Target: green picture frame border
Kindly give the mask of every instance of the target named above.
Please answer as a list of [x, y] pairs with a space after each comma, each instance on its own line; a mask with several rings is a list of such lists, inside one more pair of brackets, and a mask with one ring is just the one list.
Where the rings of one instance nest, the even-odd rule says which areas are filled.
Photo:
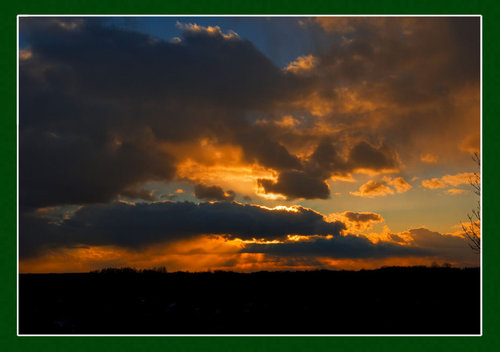
[[[500, 62], [499, 35], [500, 4], [492, 0], [463, 1], [423, 0], [419, 2], [379, 0], [336, 1], [330, 0], [310, 1], [286, 0], [255, 0], [251, 2], [222, 0], [189, 1], [181, 0], [170, 2], [163, 0], [113, 1], [91, 0], [50, 0], [46, 1], [23, 0], [0, 4], [0, 60], [1, 76], [0, 96], [4, 113], [0, 119], [0, 178], [3, 190], [0, 200], [0, 269], [2, 276], [0, 287], [0, 345], [4, 351], [82, 351], [95, 350], [118, 351], [269, 351], [436, 351], [494, 351], [500, 349], [500, 279], [499, 266], [500, 234], [496, 233], [495, 214], [500, 211], [497, 180], [499, 171], [500, 147], [499, 89], [500, 81], [498, 66]], [[483, 40], [483, 130], [483, 219], [483, 336], [432, 337], [414, 336], [382, 337], [297, 337], [260, 336], [228, 337], [175, 337], [169, 336], [147, 337], [82, 337], [41, 337], [17, 336], [17, 175], [16, 82], [17, 18], [18, 14], [176, 14], [180, 15], [215, 14], [344, 14], [363, 15], [367, 14], [422, 15], [481, 15]]]

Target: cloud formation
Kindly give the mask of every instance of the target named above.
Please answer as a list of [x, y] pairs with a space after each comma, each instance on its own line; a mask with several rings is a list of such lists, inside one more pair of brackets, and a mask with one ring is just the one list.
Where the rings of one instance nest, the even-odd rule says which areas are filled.
[[294, 61], [289, 64], [285, 69], [285, 71], [289, 71], [298, 74], [304, 73], [310, 70], [316, 65], [317, 61], [314, 57], [313, 55], [306, 55], [308, 56], [303, 56], [299, 57]]
[[413, 246], [420, 248], [427, 248], [433, 251], [436, 256], [439, 256], [445, 260], [452, 262], [458, 262], [469, 263], [469, 265], [478, 265], [479, 258], [471, 251], [465, 239], [460, 236], [448, 234], [442, 234], [438, 232], [432, 231], [426, 228], [416, 228], [400, 234], [402, 236], [409, 236], [408, 242]]
[[457, 186], [470, 183], [475, 173], [460, 173], [453, 175], [445, 175], [440, 178], [434, 178], [421, 181], [422, 186], [429, 189], [435, 189], [444, 188], [450, 186], [456, 187]]
[[277, 180], [263, 179], [258, 179], [258, 185], [263, 188], [264, 193], [276, 193], [284, 195], [288, 199], [294, 199], [298, 198], [311, 199], [327, 199], [330, 195], [330, 189], [326, 181], [329, 178], [337, 176], [345, 176], [355, 171], [364, 170], [378, 171], [389, 170], [395, 170], [398, 164], [397, 155], [386, 145], [375, 147], [363, 141], [356, 144], [349, 150], [346, 158], [340, 156], [333, 144], [327, 140], [323, 140], [318, 145], [314, 151], [303, 164], [302, 170], [298, 170], [282, 171], [279, 175]]
[[396, 243], [386, 242], [382, 242], [374, 243], [363, 236], [346, 235], [335, 237], [329, 239], [321, 238], [315, 238], [309, 241], [280, 243], [263, 245], [254, 243], [246, 245], [242, 252], [247, 253], [261, 253], [290, 256], [312, 256], [336, 258], [342, 259], [347, 258], [380, 258], [405, 256], [422, 256], [429, 255], [430, 251], [424, 249], [400, 245]]
[[229, 190], [225, 193], [222, 187], [216, 185], [210, 186], [202, 184], [197, 184], [194, 189], [195, 195], [198, 199], [204, 200], [223, 201], [229, 201], [229, 202], [233, 201], [236, 196], [233, 190]]
[[280, 173], [277, 182], [269, 179], [258, 179], [258, 185], [264, 189], [264, 193], [273, 193], [285, 195], [289, 199], [303, 198], [310, 199], [325, 199], [329, 198], [330, 190], [328, 184], [320, 178], [312, 176], [302, 171], [285, 171]]
[[177, 156], [163, 145], [196, 142], [203, 137], [209, 137], [220, 143], [236, 144], [242, 148], [245, 161], [278, 170], [300, 167], [300, 161], [265, 130], [252, 124], [245, 116], [246, 109], [267, 110], [276, 102], [292, 96], [302, 87], [294, 76], [285, 74], [250, 43], [232, 34], [223, 34], [220, 29], [188, 25], [182, 27], [182, 41], [173, 43], [154, 39], [145, 35], [104, 26], [99, 19], [81, 19], [21, 18], [20, 26], [31, 55], [20, 61], [20, 199], [23, 204], [35, 206], [105, 202], [112, 200], [125, 189], [129, 189], [151, 180], [171, 181], [176, 175]]
[[379, 196], [385, 196], [389, 194], [394, 194], [394, 191], [390, 187], [386, 186], [386, 182], [382, 181], [383, 182], [378, 182], [371, 180], [359, 187], [359, 191], [355, 192], [350, 192], [351, 195], [362, 197], [373, 198]]
[[118, 201], [110, 204], [90, 205], [78, 209], [70, 218], [65, 220], [58, 225], [49, 223], [46, 218], [41, 218], [33, 214], [22, 214], [20, 233], [20, 252], [22, 258], [32, 256], [45, 249], [81, 245], [111, 245], [130, 248], [138, 250], [152, 244], [191, 238], [196, 236], [214, 234], [222, 235], [228, 238], [272, 240], [285, 238], [290, 234], [307, 236], [318, 235], [323, 236], [330, 235], [337, 236], [346, 226], [340, 221], [329, 222], [320, 213], [301, 207], [289, 209], [280, 208], [272, 209], [259, 206], [225, 202], [208, 203], [176, 202], [146, 203], [131, 204]]
[[368, 259], [375, 260], [393, 258], [421, 257], [430, 260], [442, 260], [452, 263], [457, 263], [471, 265], [477, 265], [478, 258], [471, 251], [463, 237], [435, 232], [424, 228], [416, 228], [398, 234], [388, 233], [387, 239], [374, 241], [363, 235], [346, 235], [329, 238], [316, 237], [301, 241], [291, 241], [269, 244], [249, 243], [242, 249], [242, 253], [263, 253], [267, 255], [276, 255], [288, 257], [301, 257], [343, 259]]
[[348, 211], [343, 213], [344, 216], [351, 221], [356, 222], [378, 222], [383, 221], [383, 219], [381, 215], [375, 213], [367, 212], [356, 212]]
[[[393, 177], [384, 176], [382, 181], [379, 182], [371, 180], [360, 186], [359, 191], [355, 192], [350, 192], [351, 195], [362, 197], [373, 198], [379, 196], [385, 196], [390, 194], [394, 194], [394, 189], [398, 194], [405, 193], [413, 187], [401, 177], [391, 178]], [[393, 188], [389, 187], [390, 184]]]
[[346, 224], [347, 230], [349, 232], [353, 232], [358, 233], [361, 231], [365, 231], [373, 228], [373, 224], [384, 222], [384, 218], [379, 214], [372, 212], [362, 212], [346, 211], [342, 213], [332, 213], [327, 216], [330, 221], [335, 220], [341, 221]]
[[392, 185], [399, 194], [404, 193], [411, 189], [413, 187], [401, 177], [398, 177], [393, 179], [389, 177], [384, 178], [384, 179], [388, 184]]

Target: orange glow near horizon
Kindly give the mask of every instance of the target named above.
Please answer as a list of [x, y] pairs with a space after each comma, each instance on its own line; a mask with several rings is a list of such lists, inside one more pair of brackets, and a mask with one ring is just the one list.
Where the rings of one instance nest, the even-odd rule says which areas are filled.
[[[263, 253], [245, 253], [240, 251], [248, 244], [257, 244], [261, 245], [294, 242], [307, 242], [318, 236], [289, 235], [283, 240], [256, 240], [229, 239], [219, 235], [205, 235], [168, 244], [153, 245], [141, 250], [134, 250], [110, 246], [86, 246], [47, 251], [41, 256], [35, 258], [21, 260], [19, 264], [19, 273], [44, 273], [87, 272], [112, 267], [131, 267], [137, 269], [147, 269], [164, 266], [169, 272], [179, 271], [200, 272], [214, 270], [236, 271], [247, 272], [265, 270], [314, 270], [319, 268], [312, 262], [321, 263], [321, 268], [333, 270], [348, 270], [375, 269], [384, 266], [394, 266], [431, 265], [435, 263], [451, 262], [438, 257], [390, 257], [382, 259], [366, 258], [357, 259], [314, 257], [280, 257]], [[381, 233], [366, 233], [362, 235], [375, 244], [381, 241], [409, 246], [414, 240], [408, 232], [393, 234], [386, 225]], [[458, 231], [447, 235], [462, 237], [462, 233]], [[396, 242], [390, 235], [397, 235], [402, 242]], [[332, 235], [323, 238], [332, 239]], [[451, 265], [460, 265], [453, 261]]]
[[[107, 247], [91, 247], [84, 249], [67, 249], [47, 254], [40, 258], [19, 261], [19, 273], [53, 273], [86, 272], [108, 268], [116, 268], [129, 267], [137, 269], [148, 269], [164, 266], [170, 272], [180, 271], [195, 272], [203, 272], [217, 270], [245, 272], [283, 270], [299, 271], [304, 270], [315, 270], [319, 268], [317, 262], [321, 263], [321, 268], [332, 270], [350, 270], [375, 269], [385, 266], [410, 266], [421, 265], [430, 266], [436, 263], [450, 262], [439, 258], [431, 257], [404, 257], [377, 259], [372, 258], [356, 259], [337, 259], [322, 257], [285, 259], [267, 255], [263, 253], [197, 253], [185, 254], [175, 253], [156, 256], [148, 254]], [[451, 262], [455, 266], [460, 264]]]

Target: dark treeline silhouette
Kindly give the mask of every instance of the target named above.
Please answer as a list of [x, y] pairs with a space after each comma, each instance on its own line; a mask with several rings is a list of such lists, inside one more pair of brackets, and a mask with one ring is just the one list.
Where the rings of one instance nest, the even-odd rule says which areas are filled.
[[77, 274], [21, 274], [19, 280], [19, 330], [21, 334], [478, 334], [480, 330], [480, 268], [461, 269], [437, 267], [391, 267], [374, 270], [348, 271], [316, 271], [240, 273], [220, 271], [196, 273], [177, 272], [169, 274], [163, 267], [154, 270], [106, 269], [96, 272]]

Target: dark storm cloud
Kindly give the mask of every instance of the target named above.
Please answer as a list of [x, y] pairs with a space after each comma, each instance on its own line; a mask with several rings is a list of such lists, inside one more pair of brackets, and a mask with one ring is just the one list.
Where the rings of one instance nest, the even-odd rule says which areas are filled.
[[258, 182], [259, 186], [263, 188], [266, 193], [275, 193], [285, 195], [289, 199], [301, 198], [312, 199], [316, 198], [323, 199], [328, 199], [330, 191], [328, 184], [323, 180], [319, 178], [311, 176], [304, 172], [300, 171], [285, 171], [280, 173], [277, 181], [275, 182], [269, 179], [259, 179]]
[[317, 146], [315, 150], [312, 154], [309, 161], [306, 165], [306, 169], [311, 173], [315, 173], [324, 177], [329, 177], [332, 175], [345, 175], [351, 172], [361, 169], [367, 169], [377, 171], [388, 169], [393, 169], [397, 168], [399, 163], [395, 152], [388, 145], [383, 145], [375, 147], [365, 141], [361, 141], [353, 145], [348, 151], [347, 159], [342, 158], [337, 151], [338, 147], [333, 143], [324, 138]]
[[231, 238], [250, 239], [254, 238], [270, 240], [283, 238], [289, 234], [312, 235], [338, 235], [346, 226], [340, 222], [327, 222], [322, 215], [309, 209], [298, 207], [296, 212], [283, 210], [272, 210], [254, 205], [224, 202], [210, 203], [174, 202], [131, 204], [116, 202], [105, 205], [89, 205], [77, 210], [71, 218], [66, 220], [59, 225], [49, 224], [47, 219], [24, 213], [20, 222], [20, 252], [22, 257], [29, 257], [49, 248], [57, 248], [77, 245], [112, 245], [130, 248], [140, 248], [151, 244], [184, 239], [205, 234], [218, 234]]
[[348, 172], [349, 168], [346, 161], [338, 154], [337, 149], [331, 142], [325, 139], [319, 143], [310, 158], [308, 165], [309, 172], [323, 178], [328, 178], [333, 173], [340, 174], [344, 174]]
[[174, 176], [173, 158], [157, 149], [149, 141], [125, 142], [116, 148], [100, 143], [85, 136], [72, 137], [46, 134], [40, 134], [30, 131], [26, 131], [20, 135], [20, 163], [19, 167], [20, 195], [20, 203], [24, 206], [49, 206], [61, 204], [75, 204], [101, 202], [109, 201], [119, 194], [127, 196], [133, 193], [137, 196], [139, 191], [134, 190], [134, 185], [148, 179], [170, 179]]
[[325, 199], [329, 198], [330, 190], [326, 180], [332, 176], [340, 175], [344, 176], [354, 171], [361, 169], [367, 169], [375, 171], [394, 169], [399, 165], [396, 154], [387, 146], [383, 145], [377, 148], [363, 141], [356, 144], [349, 151], [347, 158], [341, 157], [337, 151], [336, 147], [329, 140], [323, 140], [318, 145], [307, 161], [302, 164], [303, 171], [294, 170], [284, 171], [280, 173], [277, 181], [266, 179], [259, 179], [258, 184], [264, 189], [265, 193], [278, 193], [283, 195], [290, 199], [300, 198], [311, 199]]
[[478, 265], [478, 257], [472, 252], [463, 238], [456, 236], [434, 232], [424, 228], [417, 228], [398, 234], [388, 234], [393, 242], [386, 241], [372, 242], [365, 236], [345, 235], [330, 238], [314, 237], [307, 240], [267, 244], [249, 243], [242, 249], [241, 253], [263, 253], [268, 255], [277, 256], [282, 260], [289, 258], [311, 258], [326, 257], [334, 259], [375, 259], [411, 257], [424, 257], [433, 258], [455, 262], [467, 263], [467, 265]]
[[348, 159], [352, 170], [357, 169], [364, 168], [377, 171], [384, 169], [392, 169], [396, 168], [397, 164], [396, 158], [394, 154], [388, 146], [384, 145], [379, 148], [375, 148], [366, 142], [360, 142], [350, 150]]
[[419, 228], [415, 229], [410, 229], [409, 231], [397, 234], [388, 234], [394, 241], [405, 242], [403, 238], [409, 236], [410, 240], [406, 239], [406, 245], [416, 248], [426, 249], [433, 252], [434, 255], [444, 260], [452, 262], [467, 263], [468, 266], [476, 266], [480, 265], [480, 259], [470, 248], [466, 240], [460, 236], [439, 233], [425, 228]]
[[297, 157], [290, 154], [285, 147], [270, 138], [265, 137], [270, 133], [262, 128], [254, 128], [238, 131], [237, 138], [238, 143], [240, 143], [245, 146], [245, 155], [248, 162], [258, 162], [264, 166], [279, 170], [296, 169], [302, 168], [301, 162]]
[[358, 259], [361, 258], [379, 258], [394, 257], [421, 256], [431, 254], [429, 250], [425, 249], [399, 245], [394, 243], [386, 242], [379, 242], [375, 244], [363, 236], [345, 235], [347, 236], [339, 236], [328, 239], [324, 238], [316, 238], [306, 241], [278, 243], [272, 244], [247, 244], [242, 251], [246, 253], [262, 253], [287, 256], [321, 256], [341, 259], [348, 258]]
[[140, 188], [133, 188], [129, 189], [126, 189], [122, 191], [121, 190], [120, 196], [126, 197], [130, 199], [139, 199], [151, 201], [155, 200], [154, 193], [155, 192], [150, 191]]
[[211, 32], [204, 29], [192, 30], [188, 27], [183, 31], [182, 41], [175, 43], [159, 40], [141, 34], [103, 26], [99, 20], [88, 18], [82, 21], [72, 29], [65, 28], [63, 24], [69, 22], [63, 18], [55, 20], [40, 18], [36, 19], [22, 18], [20, 25], [23, 33], [35, 58], [52, 67], [51, 74], [66, 73], [70, 76], [58, 78], [65, 80], [67, 85], [93, 96], [99, 93], [100, 97], [141, 99], [174, 98], [190, 99], [196, 98], [198, 102], [209, 102], [211, 106], [217, 103], [225, 106], [254, 108], [260, 104], [268, 105], [270, 97], [276, 97], [286, 92], [286, 84], [291, 83], [272, 62], [254, 47], [250, 42], [236, 38], [226, 38], [219, 32]]
[[417, 246], [421, 248], [438, 248], [447, 259], [452, 260], [478, 260], [477, 256], [474, 256], [474, 252], [470, 250], [470, 248], [464, 238], [452, 235], [443, 234], [424, 228], [410, 229], [407, 234], [414, 240], [410, 243], [414, 246]]
[[355, 222], [379, 222], [383, 221], [383, 219], [381, 215], [375, 213], [367, 212], [355, 212], [347, 211], [343, 213], [342, 214], [349, 220]]
[[[383, 217], [379, 214], [371, 212], [358, 212], [346, 211], [338, 215], [342, 221], [345, 221], [349, 229], [349, 230], [360, 231], [366, 231], [372, 229], [374, 223], [379, 223], [384, 221]], [[330, 216], [335, 216], [338, 214], [333, 214]]]
[[20, 31], [30, 54], [20, 61], [20, 202], [36, 206], [78, 203], [106, 202], [127, 190], [149, 180], [171, 180], [175, 175], [176, 158], [160, 147], [162, 142], [194, 141], [202, 137], [212, 137], [222, 143], [241, 145], [246, 159], [277, 170], [300, 167], [300, 162], [267, 132], [256, 128], [246, 117], [246, 109], [257, 111], [270, 108], [277, 101], [291, 98], [305, 82], [284, 73], [250, 43], [237, 37], [201, 27], [185, 26], [181, 42], [162, 41], [140, 34], [103, 26], [99, 19], [20, 18]]
[[223, 201], [233, 201], [235, 197], [235, 192], [229, 189], [226, 193], [220, 186], [214, 185], [211, 186], [202, 184], [197, 184], [194, 189], [195, 195], [198, 199], [204, 200]]

